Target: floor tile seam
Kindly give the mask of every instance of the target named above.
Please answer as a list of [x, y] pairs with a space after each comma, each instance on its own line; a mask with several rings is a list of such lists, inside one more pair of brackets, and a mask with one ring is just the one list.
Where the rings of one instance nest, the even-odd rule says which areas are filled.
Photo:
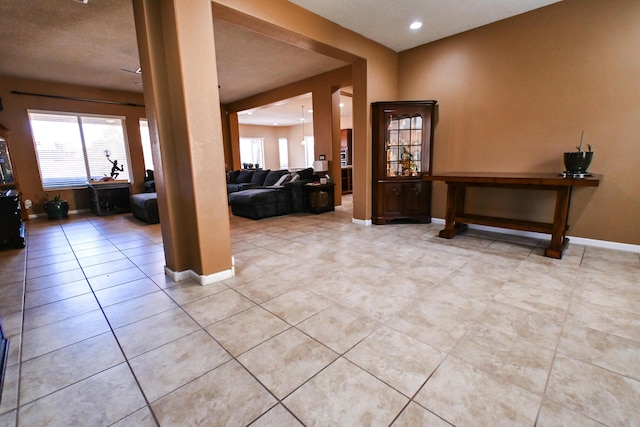
[[[309, 378], [296, 387], [280, 399], [276, 398], [287, 410], [293, 414], [293, 411], [286, 406], [285, 400], [291, 396], [300, 389], [317, 377], [322, 373], [327, 370], [339, 360], [343, 360], [347, 363], [352, 365], [357, 369], [361, 371], [366, 375], [370, 377], [375, 381], [379, 382], [390, 388], [405, 399], [407, 399], [407, 403], [400, 409], [393, 419], [395, 421], [402, 413], [406, 407], [411, 403], [412, 399], [408, 397], [404, 394], [361, 367], [350, 360], [336, 353], [338, 356]], [[305, 425], [300, 419], [299, 421], [304, 425]], [[295, 419], [298, 419], [297, 415]]]
[[[564, 358], [574, 360], [591, 366], [605, 371], [618, 377], [621, 377], [631, 381], [634, 383], [637, 383], [639, 390], [640, 388], [640, 374], [638, 377], [634, 377], [628, 374], [622, 373], [615, 370], [611, 367], [604, 366], [591, 360], [587, 360], [584, 358], [577, 358], [567, 354], [566, 354], [559, 349], [558, 354]], [[640, 408], [638, 408], [638, 412], [640, 415]]]
[[[71, 268], [57, 271], [47, 272], [46, 274], [36, 275], [38, 276], [33, 276], [29, 274], [29, 269], [28, 267], [25, 275], [27, 281], [31, 281], [39, 279], [42, 279], [48, 276], [53, 276], [55, 275], [68, 273], [75, 270], [82, 269], [81, 265], [78, 263], [76, 268]], [[52, 263], [54, 264], [50, 264], [50, 265], [54, 265], [57, 263]], [[38, 267], [33, 267], [36, 268], [40, 268]], [[75, 257], [74, 260], [76, 260]]]
[[[96, 300], [99, 306], [103, 316], [110, 330], [104, 333], [110, 333], [116, 342], [121, 354], [123, 361], [127, 366], [129, 371], [133, 378], [145, 402], [145, 404], [150, 411], [155, 422], [158, 427], [160, 424], [157, 419], [155, 414], [152, 410], [150, 403], [146, 395], [138, 378], [135, 373], [120, 341], [116, 333], [114, 328], [99, 301], [94, 293], [93, 293]], [[133, 411], [130, 415], [143, 408], [141, 407]]]
[[[289, 412], [304, 425], [293, 412], [282, 402], [290, 395], [332, 364], [341, 357], [337, 352], [300, 330], [283, 319], [282, 319], [289, 327], [269, 338], [257, 344], [250, 349], [244, 351], [236, 356], [235, 356], [220, 343], [208, 330], [204, 329], [231, 357], [239, 365], [250, 375], [266, 390], [275, 398], [277, 402], [283, 405], [288, 412]], [[319, 371], [312, 376], [282, 398], [280, 398], [271, 390], [243, 363], [238, 359], [243, 355], [265, 343], [279, 336], [292, 329], [294, 329], [302, 333], [306, 336], [330, 351], [336, 355], [336, 357]], [[279, 317], [274, 314], [270, 312], [274, 316]]]
[[[211, 336], [206, 330], [198, 325], [198, 328], [185, 334], [166, 342], [148, 349], [140, 353], [138, 353], [132, 356], [127, 356], [125, 353], [125, 358], [130, 361], [132, 361], [142, 356], [152, 352], [170, 344], [174, 343], [179, 340], [198, 333], [204, 332]], [[116, 328], [115, 332], [119, 328]], [[220, 344], [216, 340], [216, 343]], [[227, 349], [223, 347], [225, 350]]]
[[[444, 357], [440, 361], [437, 365], [422, 383], [417, 389], [413, 395], [409, 397], [409, 400], [403, 409], [393, 421], [390, 425], [397, 420], [404, 411], [412, 402], [445, 422], [450, 425], [454, 426], [455, 424], [451, 423], [445, 418], [437, 413], [419, 403], [416, 399], [418, 395], [437, 371], [447, 358], [449, 355], [447, 352]], [[437, 350], [443, 352], [441, 350]]]
[[[37, 327], [28, 329], [24, 329], [24, 322], [23, 325], [22, 334], [29, 333], [36, 331], [40, 329], [53, 326], [59, 323], [68, 321], [77, 317], [84, 316], [90, 313], [96, 312], [97, 311], [101, 311], [100, 308], [95, 308], [95, 309], [75, 314], [72, 316], [62, 318], [57, 320], [53, 322], [46, 323]], [[88, 294], [83, 294], [86, 295]]]
[[111, 369], [119, 366], [124, 364], [127, 361], [123, 358], [118, 362], [110, 366], [104, 368], [98, 371], [78, 379], [60, 388], [58, 388], [36, 398], [26, 402], [21, 402], [21, 406], [23, 407], [45, 398], [51, 395], [80, 383], [91, 378], [95, 376], [103, 373]]
[[[116, 342], [120, 351], [122, 357], [135, 381], [138, 388], [144, 400], [146, 405], [152, 413], [153, 418], [157, 425], [160, 425], [154, 413], [151, 409], [151, 407], [146, 395], [129, 361], [122, 345], [115, 332], [112, 324], [98, 298], [89, 280], [84, 269], [82, 269], [82, 272], [91, 289], [91, 292], [109, 328], [109, 331]], [[136, 411], [140, 409], [139, 407]]]
[[305, 426], [305, 423], [295, 414], [287, 407], [278, 400], [277, 400], [275, 404], [270, 407], [264, 412], [254, 419], [250, 421], [247, 425], [247, 427], [253, 426], [254, 424], [255, 423], [263, 417], [266, 417], [269, 412], [274, 409], [279, 405], [286, 411], [296, 420], [300, 423], [301, 426]]
[[[15, 421], [17, 426], [19, 421], [20, 395], [22, 372], [22, 360], [24, 341], [25, 308], [26, 301], [27, 265], [29, 247], [27, 245], [24, 249], [22, 265], [22, 299], [21, 303], [22, 307], [20, 317], [20, 344], [18, 349], [17, 362], [16, 364], [10, 366], [17, 366], [17, 379], [15, 392], [16, 392], [15, 408], [11, 409], [16, 412]], [[0, 393], [5, 392], [6, 383], [2, 383]], [[25, 241], [28, 241], [29, 233], [28, 228], [25, 231]], [[6, 338], [12, 339], [8, 336]], [[5, 358], [5, 364], [7, 361]]]
[[[61, 298], [51, 301], [28, 307], [25, 306], [24, 310], [28, 310], [40, 307], [59, 302], [68, 300], [77, 297], [86, 295], [92, 292], [91, 288], [89, 291], [83, 292], [79, 294]], [[55, 288], [59, 286], [53, 286], [51, 287], [36, 291], [29, 292], [25, 292], [25, 302], [26, 300], [26, 295], [31, 294], [45, 290]], [[63, 286], [65, 285], [58, 285]], [[71, 316], [74, 317], [76, 316]], [[53, 322], [56, 323], [58, 322]]]
[[603, 328], [598, 328], [593, 325], [589, 325], [579, 321], [572, 317], [567, 319], [567, 325], [573, 327], [577, 327], [585, 329], [589, 329], [600, 333], [612, 336], [616, 338], [635, 343], [640, 347], [640, 337], [637, 339], [631, 338], [627, 336], [620, 335], [619, 333], [606, 330]]
[[[546, 376], [541, 399], [535, 419], [535, 426], [538, 422], [543, 408], [543, 401], [548, 395], [547, 393], [550, 381], [559, 352], [560, 343], [564, 334], [564, 330], [568, 320], [574, 300], [575, 292], [577, 288], [577, 284], [574, 284], [570, 296], [569, 303], [566, 308], [559, 333], [556, 341], [550, 366]], [[583, 416], [582, 412], [580, 412]]]
[[[543, 399], [541, 405], [541, 410], [544, 408], [545, 404], [552, 403], [565, 409], [573, 413], [575, 413], [594, 422], [603, 427], [610, 427], [602, 421], [595, 419], [591, 415], [583, 413], [579, 411], [572, 407], [566, 405], [562, 403], [556, 401], [547, 396], [543, 396]], [[536, 423], [538, 422], [538, 418], [536, 418]]]
[[[138, 298], [144, 297], [157, 292], [161, 291], [162, 289], [154, 283], [154, 284], [158, 289], [142, 294], [133, 296], [129, 296], [123, 299], [116, 302], [109, 302], [106, 304], [101, 304], [103, 308], [107, 308], [112, 307], [116, 305], [134, 300]], [[110, 289], [120, 286], [127, 285], [134, 282], [134, 281], [124, 283], [119, 285], [115, 285], [111, 287], [101, 289], [97, 291], [91, 291], [94, 295], [98, 292], [104, 291]], [[95, 298], [99, 298], [97, 294]]]
[[[482, 372], [497, 382], [514, 386], [529, 393], [539, 396], [541, 399], [543, 396], [543, 390], [536, 391], [514, 382], [507, 380], [495, 375], [495, 369], [491, 369], [490, 365], [486, 367], [481, 364], [478, 364], [471, 360], [469, 360], [458, 352], [454, 352], [455, 348], [459, 346], [461, 341], [454, 346], [448, 355], [464, 362], [465, 363]], [[547, 368], [545, 369], [547, 378], [552, 368], [552, 358], [549, 362]], [[544, 350], [550, 350], [546, 346]], [[517, 366], [521, 366], [519, 363]]]
[[[38, 401], [46, 398], [54, 394], [62, 391], [69, 388], [98, 375], [115, 368], [121, 365], [128, 364], [126, 360], [123, 360], [122, 362], [101, 371], [87, 377], [58, 389], [47, 394], [32, 401], [26, 403], [17, 407], [17, 419], [16, 426], [20, 425], [19, 420], [20, 411], [25, 407], [33, 404]], [[160, 426], [157, 420], [155, 415], [152, 410], [141, 388], [140, 390], [146, 403], [146, 407], [150, 410], [153, 417], [156, 422], [156, 426]], [[123, 419], [144, 408], [144, 406], [136, 409], [132, 412], [123, 417]], [[131, 372], [139, 388], [140, 386], [135, 376], [131, 370]], [[130, 365], [129, 367], [130, 371], [131, 369]]]
[[[300, 322], [296, 325], [292, 325], [292, 328], [294, 328], [303, 334], [317, 343], [337, 354], [341, 357], [343, 357], [351, 350], [363, 341], [385, 326], [383, 323], [371, 318], [368, 318], [376, 323], [376, 328], [364, 337], [360, 339], [346, 350], [341, 352], [332, 348], [328, 345], [323, 343], [318, 339], [298, 327], [304, 322], [304, 321]], [[306, 319], [305, 321], [308, 320], [322, 312], [326, 310], [325, 309]]]

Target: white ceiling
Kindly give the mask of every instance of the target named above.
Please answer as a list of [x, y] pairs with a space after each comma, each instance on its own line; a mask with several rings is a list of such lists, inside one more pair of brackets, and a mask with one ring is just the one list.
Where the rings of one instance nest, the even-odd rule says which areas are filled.
[[[133, 72], [139, 65], [132, 7], [130, 0], [91, 0], [86, 4], [73, 0], [0, 0], [0, 75], [126, 91], [142, 92], [141, 77]], [[299, 5], [395, 50], [402, 50], [556, 2], [548, 0], [289, 0]], [[221, 103], [228, 103], [347, 65], [342, 61], [286, 44], [220, 20], [214, 20]], [[299, 97], [277, 108], [264, 108], [252, 115], [241, 115], [241, 123], [300, 123], [300, 106], [312, 105], [310, 98]], [[422, 18], [425, 24], [418, 33], [409, 33], [406, 27], [413, 16]]]
[[[560, 0], [386, 0], [287, 0], [314, 13], [390, 48], [398, 52], [520, 14], [560, 1]], [[409, 25], [415, 21], [424, 23], [420, 30], [410, 30]]]

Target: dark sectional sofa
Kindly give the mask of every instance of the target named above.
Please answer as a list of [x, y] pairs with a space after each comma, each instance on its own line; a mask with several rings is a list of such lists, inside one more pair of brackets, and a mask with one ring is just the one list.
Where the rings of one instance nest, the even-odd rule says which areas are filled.
[[287, 170], [245, 170], [229, 172], [227, 176], [227, 188], [229, 204], [234, 215], [258, 220], [257, 219], [305, 211], [305, 197], [304, 184], [320, 180], [311, 167], [303, 170], [291, 172]]
[[[303, 170], [291, 172], [287, 170], [240, 170], [227, 173], [227, 184], [228, 202], [234, 215], [240, 216], [256, 220], [268, 217], [305, 211], [305, 199], [304, 184], [320, 180], [311, 167]], [[152, 180], [145, 182], [145, 192], [130, 196], [131, 211], [135, 217], [150, 224], [159, 223], [159, 218], [155, 188]]]

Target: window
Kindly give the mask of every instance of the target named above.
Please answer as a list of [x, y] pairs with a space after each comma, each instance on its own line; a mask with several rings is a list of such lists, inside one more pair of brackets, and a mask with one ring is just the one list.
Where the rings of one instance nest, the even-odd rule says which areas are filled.
[[279, 138], [278, 143], [279, 141], [279, 153], [280, 165], [280, 169], [284, 170], [288, 169], [288, 142], [287, 138]]
[[[117, 179], [130, 180], [128, 154], [125, 133], [125, 122], [123, 117], [84, 115], [72, 113], [63, 113], [36, 111], [29, 110], [28, 112], [43, 188], [45, 190], [80, 187], [84, 187], [88, 181], [111, 176], [112, 170], [118, 173]], [[109, 157], [105, 156], [108, 151]]]
[[306, 167], [312, 167], [314, 162], [314, 137], [312, 136], [305, 136], [303, 141], [305, 149], [305, 157]]
[[240, 138], [240, 160], [243, 165], [247, 164], [256, 167], [264, 166], [264, 159], [263, 138]]
[[154, 170], [154, 168], [151, 150], [151, 144], [148, 123], [148, 119], [140, 119], [139, 123], [143, 153], [144, 164], [145, 166], [145, 170]]

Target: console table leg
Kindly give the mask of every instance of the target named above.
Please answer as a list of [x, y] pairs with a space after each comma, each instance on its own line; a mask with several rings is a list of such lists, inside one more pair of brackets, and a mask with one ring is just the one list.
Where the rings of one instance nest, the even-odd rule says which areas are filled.
[[465, 194], [466, 186], [451, 182], [447, 184], [447, 202], [445, 220], [445, 229], [441, 230], [439, 236], [443, 238], [451, 239], [457, 234], [465, 231], [467, 228], [466, 224], [456, 223], [455, 220], [456, 215], [462, 214], [464, 210]]
[[568, 217], [571, 193], [571, 187], [567, 186], [565, 187], [560, 187], [556, 189], [556, 201], [552, 233], [551, 241], [549, 246], [545, 251], [545, 256], [558, 259], [561, 259], [563, 252], [570, 240], [566, 237], [566, 232], [568, 228]]

